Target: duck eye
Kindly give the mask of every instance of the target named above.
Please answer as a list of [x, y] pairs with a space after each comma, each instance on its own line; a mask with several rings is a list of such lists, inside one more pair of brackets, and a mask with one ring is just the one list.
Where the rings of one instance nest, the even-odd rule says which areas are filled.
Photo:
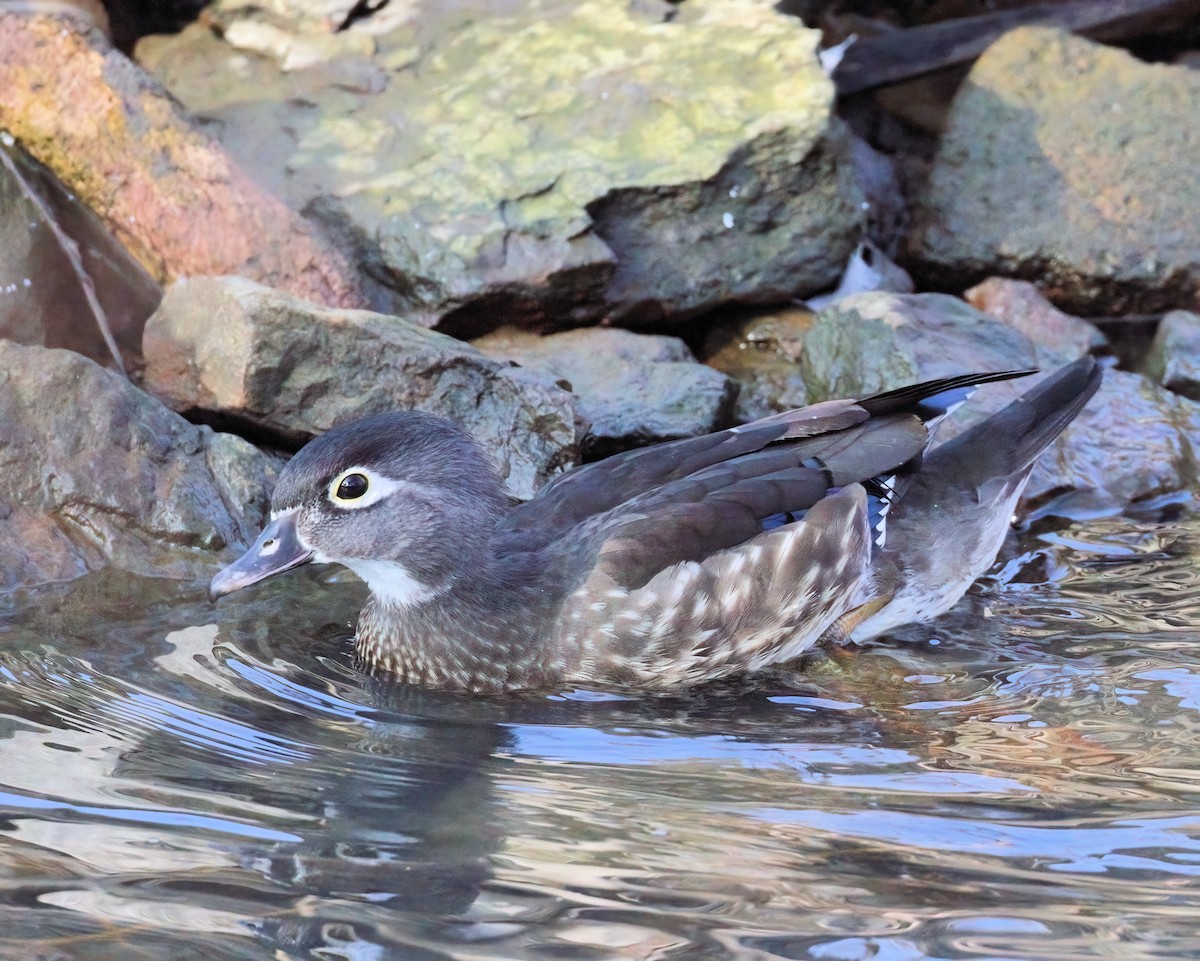
[[337, 484], [333, 495], [335, 500], [344, 501], [351, 501], [361, 498], [367, 493], [369, 486], [369, 481], [365, 473], [353, 472], [343, 476]]

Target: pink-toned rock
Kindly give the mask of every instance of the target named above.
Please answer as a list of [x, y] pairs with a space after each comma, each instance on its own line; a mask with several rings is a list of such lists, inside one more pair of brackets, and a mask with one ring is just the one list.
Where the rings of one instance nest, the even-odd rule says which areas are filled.
[[973, 307], [1017, 329], [1035, 344], [1072, 358], [1105, 346], [1106, 341], [1102, 333], [1085, 320], [1060, 311], [1044, 297], [1038, 288], [1030, 282], [998, 277], [992, 277], [965, 291], [964, 297]]
[[190, 275], [237, 273], [327, 305], [364, 306], [367, 300], [358, 274], [348, 258], [317, 235], [312, 226], [250, 180], [212, 139], [195, 130], [168, 92], [110, 45], [97, 31], [87, 31], [74, 19], [0, 12], [0, 124], [105, 220], [112, 232], [159, 282]]

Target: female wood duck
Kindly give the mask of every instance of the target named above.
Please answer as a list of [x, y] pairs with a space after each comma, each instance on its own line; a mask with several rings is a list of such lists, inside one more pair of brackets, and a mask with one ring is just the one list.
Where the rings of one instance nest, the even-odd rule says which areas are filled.
[[932, 424], [975, 385], [1032, 373], [1028, 371], [969, 375], [933, 381], [860, 399], [825, 402], [712, 434], [631, 451], [564, 473], [525, 504], [507, 497], [489, 457], [463, 429], [443, 418], [410, 410], [374, 416], [331, 430], [302, 449], [285, 468], [273, 493], [272, 520], [245, 555], [212, 578], [213, 599], [310, 561], [345, 564], [371, 587], [358, 624], [357, 647], [366, 662], [413, 683], [476, 692], [600, 685], [669, 690], [792, 660], [825, 635], [861, 640], [947, 611], [995, 558], [1035, 459], [1078, 413], [1097, 388], [1102, 374], [1092, 359], [1085, 358], [1054, 373], [1004, 409], [945, 444], [927, 450]]

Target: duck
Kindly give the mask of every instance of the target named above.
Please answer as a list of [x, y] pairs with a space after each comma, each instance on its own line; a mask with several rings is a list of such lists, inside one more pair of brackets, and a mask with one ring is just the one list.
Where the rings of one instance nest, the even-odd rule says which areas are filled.
[[357, 622], [356, 650], [366, 668], [415, 685], [474, 693], [584, 689], [676, 691], [792, 661], [822, 640], [859, 643], [945, 613], [995, 561], [1037, 457], [1079, 413], [1100, 384], [1101, 369], [1093, 358], [1085, 357], [1050, 374], [1002, 409], [943, 443], [932, 443], [937, 424], [977, 386], [1036, 373], [1030, 370], [977, 373], [942, 378], [854, 399], [826, 401], [708, 434], [635, 449], [566, 471], [522, 503], [509, 496], [488, 453], [465, 429], [447, 418], [416, 410], [386, 412], [337, 426], [306, 444], [282, 469], [273, 492], [269, 522], [245, 554], [211, 578], [211, 600], [306, 564], [341, 564], [365, 582], [370, 592]]

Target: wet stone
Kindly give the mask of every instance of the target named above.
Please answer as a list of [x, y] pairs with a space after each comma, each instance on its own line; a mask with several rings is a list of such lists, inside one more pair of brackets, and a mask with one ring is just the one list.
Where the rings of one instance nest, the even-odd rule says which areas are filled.
[[72, 352], [0, 341], [0, 564], [0, 587], [7, 588], [64, 580], [108, 566], [150, 576], [186, 578], [208, 576], [218, 560], [230, 561], [257, 533], [267, 514], [267, 493], [275, 475], [271, 463], [247, 442], [188, 422], [116, 374]]
[[1038, 459], [1023, 499], [1050, 503], [1057, 512], [1073, 516], [1110, 512], [1125, 505], [1173, 492], [1197, 488], [1198, 478], [1193, 450], [1200, 441], [1200, 406], [1153, 383], [1140, 374], [1108, 369], [1098, 392], [1060, 438]]
[[910, 265], [923, 282], [958, 288], [997, 273], [1036, 281], [1055, 304], [1076, 313], [1110, 315], [1195, 307], [1200, 299], [1200, 182], [1195, 175], [1200, 142], [1195, 119], [1200, 112], [1200, 74], [1186, 68], [1144, 63], [1128, 53], [1049, 28], [1021, 28], [1005, 34], [982, 54], [955, 99], [927, 186], [917, 200]]

